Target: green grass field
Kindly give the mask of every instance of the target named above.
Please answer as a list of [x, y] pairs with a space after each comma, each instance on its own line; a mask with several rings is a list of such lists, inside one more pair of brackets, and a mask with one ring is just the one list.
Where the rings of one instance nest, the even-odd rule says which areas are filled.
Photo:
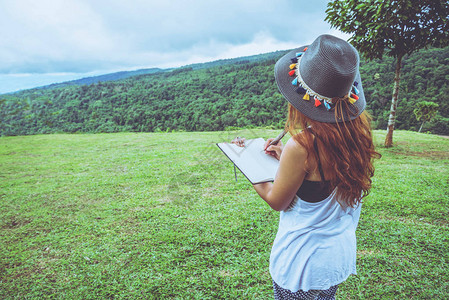
[[[0, 299], [26, 299], [37, 298], [82, 299], [120, 298], [129, 299], [272, 299], [271, 279], [268, 270], [269, 255], [277, 227], [278, 214], [260, 199], [241, 173], [236, 183], [232, 165], [213, 143], [229, 140], [237, 135], [271, 137], [277, 135], [277, 131], [259, 129], [240, 132], [150, 133], [130, 133], [69, 135], [63, 134], [0, 138]], [[358, 231], [358, 273], [341, 285], [337, 295], [337, 299], [449, 299], [449, 139], [432, 135], [395, 131], [395, 148], [382, 148], [385, 131], [375, 131], [375, 141], [384, 157], [375, 163], [376, 171], [371, 194], [365, 199]]]

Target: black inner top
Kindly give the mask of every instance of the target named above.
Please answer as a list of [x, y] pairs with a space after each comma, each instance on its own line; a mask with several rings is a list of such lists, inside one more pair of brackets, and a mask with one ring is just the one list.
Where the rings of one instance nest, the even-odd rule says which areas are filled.
[[[302, 184], [298, 190], [296, 195], [304, 201], [313, 203], [321, 201], [327, 198], [331, 194], [333, 190], [331, 186], [330, 181], [326, 181], [320, 160], [319, 155], [317, 143], [317, 138], [315, 135], [314, 144], [314, 148], [317, 154], [318, 159], [317, 163], [319, 172], [320, 173], [321, 181], [312, 181], [304, 179]], [[307, 129], [311, 130], [310, 128]]]

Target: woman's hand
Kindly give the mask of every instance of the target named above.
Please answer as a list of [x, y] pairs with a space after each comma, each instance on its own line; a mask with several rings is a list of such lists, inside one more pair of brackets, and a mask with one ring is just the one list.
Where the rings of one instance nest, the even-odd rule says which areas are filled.
[[[275, 139], [273, 138], [271, 138], [267, 140], [264, 145], [265, 153], [274, 157], [278, 160], [279, 160], [281, 155], [284, 148], [282, 141], [279, 141], [277, 144], [269, 146], [268, 145]], [[268, 149], [267, 147], [268, 146]]]
[[233, 144], [235, 144], [240, 147], [244, 147], [245, 145], [246, 138], [245, 140], [245, 138], [237, 137], [235, 139], [230, 142]]

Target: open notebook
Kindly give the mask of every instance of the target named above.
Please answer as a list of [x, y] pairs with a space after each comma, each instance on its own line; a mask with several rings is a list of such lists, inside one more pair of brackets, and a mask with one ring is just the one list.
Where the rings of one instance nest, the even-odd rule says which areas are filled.
[[263, 147], [265, 142], [264, 138], [258, 138], [245, 141], [245, 147], [240, 147], [234, 144], [228, 143], [217, 143], [217, 145], [223, 152], [245, 176], [252, 184], [274, 181], [275, 176], [279, 166], [279, 161], [270, 155], [265, 154]]

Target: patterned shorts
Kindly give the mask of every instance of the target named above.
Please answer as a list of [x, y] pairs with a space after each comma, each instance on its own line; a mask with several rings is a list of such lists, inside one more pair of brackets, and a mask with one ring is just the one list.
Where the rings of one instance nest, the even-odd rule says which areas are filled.
[[294, 293], [287, 289], [284, 289], [277, 284], [273, 280], [274, 298], [276, 300], [282, 300], [286, 299], [290, 300], [310, 300], [314, 299], [321, 300], [331, 300], [335, 299], [335, 295], [338, 288], [338, 285], [333, 286], [326, 290], [310, 290], [306, 292], [300, 290]]

